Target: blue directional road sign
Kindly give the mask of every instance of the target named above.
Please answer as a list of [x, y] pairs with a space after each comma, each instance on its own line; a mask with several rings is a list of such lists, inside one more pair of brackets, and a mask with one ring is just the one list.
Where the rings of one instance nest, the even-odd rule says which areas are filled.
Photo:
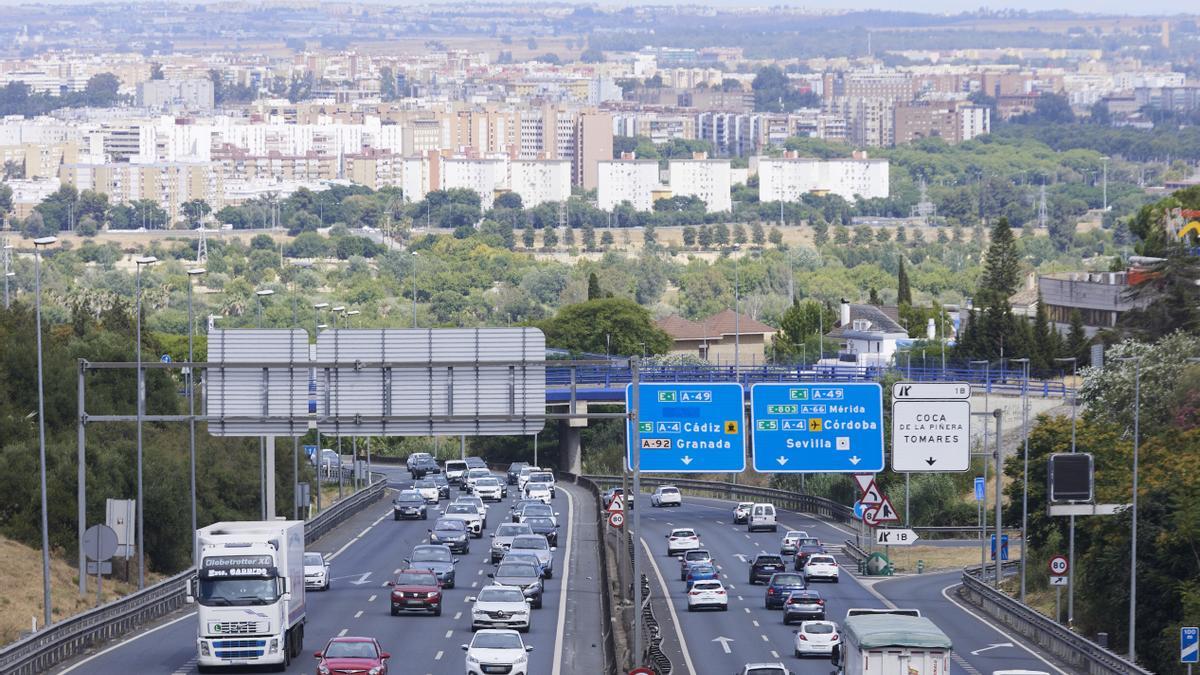
[[882, 393], [878, 383], [815, 383], [811, 384], [756, 384], [751, 387], [751, 426], [755, 470], [759, 472], [838, 472], [871, 473], [882, 471], [884, 467]]
[[[1006, 534], [1001, 537], [1001, 561], [1005, 561], [1009, 560], [1009, 535]], [[990, 560], [996, 560], [996, 548], [995, 535], [991, 535], [990, 540], [991, 551]]]
[[1180, 663], [1200, 663], [1200, 628], [1194, 627], [1181, 627], [1180, 640]]
[[974, 483], [975, 497], [975, 501], [984, 501], [986, 489], [985, 481], [983, 477], [975, 477]]
[[306, 454], [310, 462], [315, 465], [316, 461], [317, 445], [304, 445], [303, 447]]
[[[644, 472], [740, 472], [745, 470], [744, 389], [737, 383], [639, 383], [638, 437], [640, 445], [640, 470]], [[627, 423], [627, 464], [633, 468], [633, 432], [631, 424]], [[626, 386], [626, 406], [632, 406], [632, 384]]]

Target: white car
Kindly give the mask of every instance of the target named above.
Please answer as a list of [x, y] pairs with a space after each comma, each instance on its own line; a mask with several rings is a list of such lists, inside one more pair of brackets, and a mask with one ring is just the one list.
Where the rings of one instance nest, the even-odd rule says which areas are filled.
[[682, 496], [678, 488], [671, 486], [659, 486], [651, 496], [651, 507], [682, 506]]
[[455, 503], [446, 507], [441, 518], [446, 519], [460, 520], [463, 521], [472, 537], [481, 539], [484, 526], [483, 516], [474, 505], [467, 503]]
[[523, 467], [518, 474], [518, 490], [523, 492], [529, 478], [533, 473], [542, 471], [541, 467], [531, 466]]
[[533, 651], [532, 645], [525, 645], [517, 631], [508, 629], [487, 629], [476, 632], [470, 644], [461, 645], [466, 654], [465, 661], [466, 675], [487, 675], [493, 673], [505, 673], [509, 675], [529, 675], [529, 665], [527, 652]]
[[765, 529], [773, 532], [777, 531], [776, 511], [774, 505], [767, 503], [757, 503], [752, 506], [747, 523], [748, 531], [752, 532], [759, 529]]
[[831, 621], [814, 621], [803, 621], [799, 629], [795, 631], [795, 643], [794, 654], [798, 658], [812, 654], [827, 656], [831, 654], [834, 646], [840, 644], [840, 638], [837, 624]]
[[465, 600], [474, 603], [471, 614], [472, 620], [471, 625], [473, 630], [484, 628], [509, 628], [524, 633], [529, 631], [531, 624], [531, 609], [529, 603], [520, 589], [506, 586], [490, 585], [481, 589], [478, 596], [469, 597]]
[[798, 550], [802, 539], [808, 538], [807, 532], [803, 531], [788, 530], [785, 534], [781, 542], [781, 555], [794, 555]]
[[414, 488], [421, 496], [427, 504], [437, 504], [440, 499], [440, 491], [437, 484], [431, 480], [419, 480], [414, 482]]
[[532, 472], [526, 482], [526, 489], [531, 485], [542, 484], [548, 486], [551, 494], [552, 498], [556, 497], [555, 479], [553, 473], [544, 469], [538, 471]]
[[839, 580], [839, 568], [833, 556], [817, 554], [809, 556], [803, 568], [802, 572], [806, 582], [815, 579], [822, 579], [831, 580], [836, 584]]
[[483, 517], [483, 525], [486, 529], [489, 511], [489, 507], [480, 497], [473, 495], [463, 495], [455, 498], [454, 503], [464, 503], [474, 505]]
[[528, 500], [538, 500], [545, 504], [551, 504], [553, 497], [553, 493], [551, 487], [547, 484], [528, 481], [524, 490], [524, 498]]
[[322, 554], [318, 552], [304, 552], [304, 567], [305, 589], [328, 591], [330, 586], [330, 566]]
[[507, 490], [500, 480], [494, 477], [490, 477], [479, 478], [475, 480], [472, 490], [472, 494], [485, 501], [491, 501], [500, 502], [507, 493]]
[[694, 582], [687, 595], [687, 607], [689, 612], [710, 607], [714, 607], [724, 611], [728, 610], [728, 595], [721, 581], [717, 580], [704, 580]]
[[745, 524], [748, 520], [753, 506], [753, 502], [739, 502], [735, 507], [733, 511], [733, 520], [734, 524]]
[[493, 475], [487, 468], [469, 468], [463, 478], [463, 483], [466, 492], [473, 493], [476, 482], [482, 478], [494, 477]]
[[695, 530], [688, 528], [677, 528], [672, 530], [667, 536], [667, 555], [671, 557], [686, 551], [700, 548], [700, 542], [699, 537]]

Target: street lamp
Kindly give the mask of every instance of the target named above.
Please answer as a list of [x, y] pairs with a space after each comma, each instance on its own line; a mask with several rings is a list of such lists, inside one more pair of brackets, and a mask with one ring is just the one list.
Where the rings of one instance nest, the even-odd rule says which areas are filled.
[[737, 257], [733, 259], [734, 263], [735, 276], [735, 342], [734, 374], [740, 383], [740, 377], [738, 373], [740, 366], [740, 275]]
[[1010, 361], [1014, 363], [1021, 363], [1024, 367], [1022, 393], [1022, 416], [1024, 441], [1022, 507], [1022, 523], [1021, 527], [1022, 539], [1022, 548], [1020, 564], [1020, 600], [1024, 604], [1026, 596], [1026, 564], [1029, 552], [1029, 544], [1027, 534], [1028, 496], [1029, 431], [1028, 426], [1028, 389], [1030, 358], [1017, 358]]
[[[315, 454], [316, 464], [316, 500], [317, 512], [320, 513], [322, 508], [321, 483], [321, 472], [323, 461], [322, 457], [321, 438], [319, 426], [316, 430], [316, 450]], [[329, 303], [325, 302], [313, 303], [314, 315], [314, 342], [318, 339], [320, 331], [328, 326], [320, 322], [320, 316], [321, 310], [329, 307]]]
[[416, 281], [416, 277], [418, 257], [418, 252], [411, 252], [412, 258], [412, 269], [410, 273], [411, 280], [412, 300], [412, 328], [417, 328], [417, 304]]
[[50, 236], [35, 239], [35, 289], [38, 399], [39, 457], [41, 535], [43, 571], [44, 628], [52, 622], [51, 606], [47, 490], [46, 477], [46, 453], [44, 408], [42, 329], [40, 301], [40, 273], [41, 247], [55, 243], [57, 237]]
[[[260, 436], [260, 502], [261, 518], [266, 521], [268, 512], [267, 495], [267, 442], [265, 436]], [[262, 329], [262, 314], [264, 298], [274, 295], [273, 289], [260, 289], [255, 291], [257, 308], [257, 316], [256, 327]], [[272, 451], [272, 460], [274, 454]]]
[[1135, 398], [1134, 407], [1133, 448], [1132, 503], [1130, 582], [1129, 626], [1128, 643], [1128, 657], [1131, 662], [1136, 662], [1136, 648], [1135, 650], [1137, 559], [1138, 497], [1139, 477], [1139, 429], [1140, 407], [1140, 368], [1141, 356], [1135, 357], [1120, 357], [1115, 360], [1126, 362], [1134, 362], [1135, 382], [1134, 388]]
[[0, 254], [3, 258], [4, 270], [4, 305], [5, 309], [10, 309], [10, 278], [15, 276], [14, 272], [10, 271], [11, 261], [11, 253], [13, 249], [13, 245], [5, 243]]
[[[987, 512], [986, 503], [986, 489], [984, 490], [984, 498], [980, 504], [981, 550], [981, 578], [986, 565], [986, 559], [985, 548]], [[968, 365], [983, 365], [985, 370], [985, 413], [989, 412], [990, 402], [989, 398], [990, 390], [990, 360], [971, 360]], [[989, 447], [989, 424], [985, 421], [984, 428], [984, 454], [983, 477], [984, 485], [987, 486], [988, 466], [988, 460], [991, 454]], [[997, 463], [997, 471], [1000, 468]]]
[[[338, 460], [338, 496], [339, 500], [343, 498], [344, 494], [344, 475], [341, 464], [341, 447], [340, 424], [336, 436]], [[335, 363], [339, 361], [340, 356], [338, 348], [339, 344], [337, 329], [339, 328], [338, 324], [339, 316], [346, 311], [345, 306], [333, 306], [331, 310], [333, 317], [333, 322], [335, 333], [335, 352], [334, 359]]]
[[264, 298], [274, 295], [274, 290], [270, 289], [262, 289], [254, 291], [257, 299], [257, 328], [262, 328], [262, 318], [263, 302]]
[[137, 377], [136, 412], [137, 516], [136, 528], [137, 532], [138, 566], [138, 589], [144, 588], [145, 565], [144, 560], [144, 529], [143, 468], [143, 442], [142, 419], [144, 415], [144, 379], [141, 352], [142, 348], [142, 336], [141, 285], [142, 267], [151, 265], [157, 262], [157, 258], [153, 256], [135, 258], [136, 268], [136, 364]]
[[[1075, 530], [1075, 515], [1070, 515], [1069, 520], [1068, 580], [1068, 596], [1067, 617], [1068, 627], [1073, 625], [1074, 566]], [[1060, 363], [1070, 362], [1072, 367], [1072, 385], [1071, 425], [1072, 430], [1071, 443], [1071, 452], [1076, 453], [1077, 399], [1078, 383], [1076, 379], [1078, 357], [1062, 357], [1053, 359]]]
[[[189, 405], [189, 462], [191, 522], [191, 529], [193, 533], [197, 530], [196, 467], [195, 425], [194, 366], [189, 365], [185, 380]], [[193, 281], [207, 272], [204, 268], [187, 269], [188, 281], [188, 361], [190, 365], [194, 360], [194, 324], [193, 301]], [[195, 539], [193, 535], [193, 561], [196, 557]]]

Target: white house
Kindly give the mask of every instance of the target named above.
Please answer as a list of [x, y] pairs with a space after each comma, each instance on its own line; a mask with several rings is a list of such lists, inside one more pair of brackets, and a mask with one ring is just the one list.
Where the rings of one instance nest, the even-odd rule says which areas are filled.
[[825, 359], [822, 363], [864, 366], [890, 366], [897, 351], [898, 341], [909, 340], [908, 332], [879, 306], [854, 304], [842, 301], [838, 325], [825, 336], [842, 342], [836, 361]]

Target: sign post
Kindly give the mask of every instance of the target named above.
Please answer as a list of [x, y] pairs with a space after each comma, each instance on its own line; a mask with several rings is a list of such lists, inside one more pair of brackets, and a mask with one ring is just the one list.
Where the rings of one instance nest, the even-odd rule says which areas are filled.
[[1069, 561], [1067, 557], [1059, 554], [1050, 558], [1048, 565], [1051, 573], [1050, 580], [1050, 585], [1054, 586], [1056, 591], [1055, 612], [1055, 622], [1061, 622], [1061, 592], [1063, 586], [1068, 585], [1069, 581], [1066, 575], [1069, 570]]
[[838, 383], [834, 384], [755, 384], [751, 388], [752, 432], [755, 470], [764, 473], [795, 473], [828, 472], [841, 473], [878, 472], [884, 469], [883, 450], [882, 392], [878, 383]]
[[[635, 467], [633, 441], [639, 442], [641, 472], [697, 473], [741, 472], [745, 470], [745, 439], [743, 426], [744, 390], [738, 383], [639, 383], [637, 429], [627, 428], [629, 441], [627, 461], [630, 468]], [[633, 385], [626, 387], [626, 405], [634, 405]]]

